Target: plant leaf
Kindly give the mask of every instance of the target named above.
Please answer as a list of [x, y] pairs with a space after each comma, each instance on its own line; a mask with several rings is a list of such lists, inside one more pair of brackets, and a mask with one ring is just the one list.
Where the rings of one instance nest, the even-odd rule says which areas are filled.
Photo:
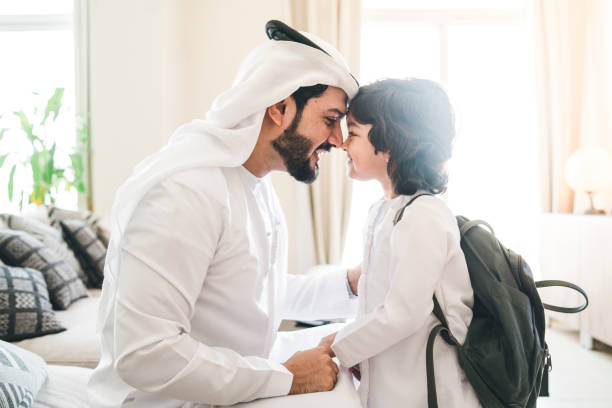
[[0, 155], [0, 167], [1, 169], [5, 161], [8, 156], [8, 154], [3, 154], [5, 155]]
[[14, 176], [16, 168], [16, 164], [14, 164], [11, 169], [9, 177], [8, 190], [8, 195], [9, 201], [12, 201], [13, 197], [14, 181]]
[[13, 112], [20, 120], [21, 128], [27, 135], [31, 143], [35, 142], [33, 141], [37, 139], [39, 139], [34, 135], [33, 134], [33, 126], [26, 115], [23, 111], [18, 111], [20, 112]]
[[51, 112], [54, 114], [53, 119], [54, 121], [57, 117], [60, 109], [62, 105], [61, 101], [64, 92], [64, 88], [56, 88], [54, 93], [49, 99], [45, 111], [44, 117], [41, 123], [42, 126], [45, 122]]
[[84, 169], [83, 158], [82, 154], [78, 153], [74, 153], [69, 155], [72, 163], [72, 168], [74, 176], [74, 179], [71, 184], [76, 187], [78, 192], [82, 193], [86, 193], [86, 186], [84, 180]]
[[55, 164], [54, 159], [56, 147], [56, 143], [54, 142], [50, 150], [48, 150], [44, 158], [45, 159], [44, 178], [45, 181], [50, 187], [53, 183], [53, 176], [55, 168]]
[[0, 139], [1, 141], [3, 137], [5, 132], [9, 129], [7, 128], [4, 128], [0, 129]]

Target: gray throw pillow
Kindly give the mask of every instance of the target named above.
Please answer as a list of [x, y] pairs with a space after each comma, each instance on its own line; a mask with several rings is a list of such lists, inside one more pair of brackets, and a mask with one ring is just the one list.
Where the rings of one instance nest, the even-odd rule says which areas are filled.
[[104, 266], [106, 255], [106, 247], [98, 237], [94, 230], [83, 220], [74, 219], [61, 221], [60, 224], [64, 232], [64, 238], [68, 244], [76, 254], [88, 278], [86, 286], [98, 288], [102, 286], [104, 275]]
[[41, 272], [33, 269], [7, 266], [0, 266], [0, 340], [15, 341], [60, 332], [66, 330], [58, 321], [49, 301], [46, 283]]
[[9, 214], [1, 214], [0, 219], [3, 219], [8, 227], [13, 230], [23, 231], [39, 240], [55, 253], [76, 271], [79, 276], [83, 281], [87, 278], [80, 264], [72, 250], [68, 247], [63, 238], [61, 231], [34, 218]]
[[74, 269], [41, 242], [23, 231], [0, 230], [0, 258], [7, 265], [31, 268], [41, 271], [46, 281], [50, 299], [54, 308], [64, 310], [75, 301], [88, 296], [86, 288]]
[[6, 407], [27, 408], [31, 407], [42, 385], [45, 381], [47, 377], [46, 363], [40, 356], [6, 342], [0, 340], [0, 407]]
[[61, 208], [51, 205], [47, 205], [47, 215], [51, 225], [61, 231], [61, 221], [76, 220], [84, 221], [94, 231], [105, 247], [108, 247], [110, 236], [110, 232], [100, 216], [90, 211], [82, 210], [70, 210]]

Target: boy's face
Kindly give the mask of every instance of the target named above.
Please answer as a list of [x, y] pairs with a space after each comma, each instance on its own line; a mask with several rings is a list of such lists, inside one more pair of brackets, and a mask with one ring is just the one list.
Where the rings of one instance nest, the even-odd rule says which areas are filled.
[[372, 124], [360, 124], [350, 112], [347, 118], [348, 136], [341, 148], [346, 151], [348, 156], [347, 167], [348, 176], [354, 179], [363, 180], [375, 179], [381, 181], [387, 178], [387, 173], [388, 153], [376, 152], [368, 137], [369, 132], [372, 128]]
[[297, 180], [309, 183], [315, 180], [318, 174], [319, 167], [318, 165], [320, 153], [329, 151], [333, 147], [339, 147], [342, 143], [342, 132], [339, 124], [346, 113], [347, 95], [342, 89], [330, 86], [320, 96], [309, 99], [303, 109], [300, 115], [295, 115], [290, 125], [278, 138], [273, 141], [273, 146], [282, 157], [288, 172]]

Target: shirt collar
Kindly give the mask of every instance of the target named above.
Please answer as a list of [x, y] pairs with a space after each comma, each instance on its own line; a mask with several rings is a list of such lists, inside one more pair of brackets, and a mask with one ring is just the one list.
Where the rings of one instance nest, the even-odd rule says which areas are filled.
[[239, 170], [241, 178], [246, 185], [253, 191], [257, 190], [263, 183], [264, 179], [256, 176], [243, 166], [239, 166]]
[[398, 210], [404, 206], [414, 197], [418, 195], [427, 194], [432, 194], [422, 190], [420, 190], [411, 195], [400, 195], [390, 200], [386, 200], [386, 204], [390, 210]]

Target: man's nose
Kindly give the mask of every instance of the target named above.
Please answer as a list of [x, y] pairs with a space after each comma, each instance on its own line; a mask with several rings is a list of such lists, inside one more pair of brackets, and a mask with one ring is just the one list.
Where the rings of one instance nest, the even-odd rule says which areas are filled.
[[343, 136], [340, 124], [340, 121], [337, 121], [337, 122], [333, 129], [331, 134], [328, 139], [328, 142], [332, 145], [337, 148], [340, 147], [343, 143]]

